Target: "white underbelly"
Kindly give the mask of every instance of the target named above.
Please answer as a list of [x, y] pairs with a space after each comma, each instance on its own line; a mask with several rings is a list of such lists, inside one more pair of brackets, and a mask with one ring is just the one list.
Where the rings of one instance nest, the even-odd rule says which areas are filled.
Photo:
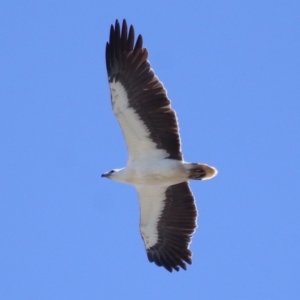
[[180, 161], [168, 159], [157, 162], [153, 162], [137, 163], [130, 165], [126, 167], [126, 174], [125, 179], [127, 183], [134, 185], [157, 186], [167, 186], [179, 183], [187, 180], [187, 174], [185, 169]]

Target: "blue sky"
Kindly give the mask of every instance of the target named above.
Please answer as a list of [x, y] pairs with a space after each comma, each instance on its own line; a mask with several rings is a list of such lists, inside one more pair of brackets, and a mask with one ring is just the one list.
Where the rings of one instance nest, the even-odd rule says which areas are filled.
[[[300, 5], [298, 1], [156, 1], [83, 1], [3, 1], [0, 5], [0, 138], [0, 299], [145, 299], [300, 299], [300, 190], [300, 103]], [[125, 165], [127, 158], [126, 148], [121, 131], [111, 109], [104, 59], [104, 49], [110, 26], [116, 19], [126, 18], [144, 38], [152, 67], [167, 89], [179, 119], [184, 154], [187, 161], [208, 163], [219, 170], [218, 176], [211, 181], [191, 183], [199, 211], [198, 229], [192, 241], [193, 263], [187, 270], [172, 274], [148, 262], [138, 228], [139, 218], [138, 200], [134, 188], [100, 178], [103, 172]]]

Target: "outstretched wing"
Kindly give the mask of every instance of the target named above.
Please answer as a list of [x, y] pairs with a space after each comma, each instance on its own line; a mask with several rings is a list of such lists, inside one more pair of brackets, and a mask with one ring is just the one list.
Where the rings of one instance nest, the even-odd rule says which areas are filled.
[[118, 20], [110, 30], [110, 39], [106, 46], [106, 63], [110, 89], [113, 110], [121, 126], [127, 145], [130, 160], [135, 160], [152, 157], [162, 159], [167, 157], [173, 159], [182, 160], [182, 156], [176, 115], [170, 104], [166, 91], [163, 85], [155, 75], [149, 64], [147, 48], [143, 48], [141, 35], [139, 35], [135, 43], [134, 30], [131, 25], [128, 32], [126, 21], [124, 20], [121, 29]]
[[138, 192], [139, 198], [141, 215], [140, 222], [140, 229], [147, 253], [149, 261], [155, 263], [156, 265], [165, 267], [170, 273], [173, 270], [179, 271], [180, 267], [186, 269], [185, 263], [192, 264], [191, 258], [192, 254], [189, 249], [189, 245], [191, 241], [191, 237], [197, 226], [196, 222], [197, 214], [194, 198], [187, 182], [177, 184], [167, 187], [158, 187], [140, 186], [136, 187]]

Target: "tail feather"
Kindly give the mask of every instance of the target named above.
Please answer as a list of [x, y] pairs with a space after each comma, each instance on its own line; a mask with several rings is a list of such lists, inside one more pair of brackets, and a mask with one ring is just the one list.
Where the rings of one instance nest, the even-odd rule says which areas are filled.
[[214, 167], [209, 166], [205, 164], [193, 163], [189, 163], [188, 166], [188, 173], [189, 171], [188, 177], [189, 179], [198, 180], [203, 180], [210, 179], [217, 175], [218, 172], [217, 171]]

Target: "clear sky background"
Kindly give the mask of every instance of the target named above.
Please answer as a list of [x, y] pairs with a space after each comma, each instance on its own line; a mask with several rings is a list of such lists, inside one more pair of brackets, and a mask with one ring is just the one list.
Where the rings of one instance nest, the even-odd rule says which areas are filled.
[[[300, 158], [300, 1], [295, 1], [85, 1], [2, 1], [0, 5], [0, 273], [0, 299], [209, 299], [300, 299]], [[209, 181], [191, 183], [199, 211], [198, 227], [192, 241], [193, 263], [186, 271], [171, 273], [148, 262], [139, 230], [139, 207], [135, 188], [100, 178], [102, 173], [125, 165], [127, 158], [126, 148], [120, 128], [112, 112], [104, 59], [104, 50], [110, 26], [117, 19], [126, 18], [144, 38], [144, 45], [149, 49], [151, 65], [164, 84], [179, 119], [184, 154], [187, 161], [208, 163], [219, 170], [218, 177]]]

